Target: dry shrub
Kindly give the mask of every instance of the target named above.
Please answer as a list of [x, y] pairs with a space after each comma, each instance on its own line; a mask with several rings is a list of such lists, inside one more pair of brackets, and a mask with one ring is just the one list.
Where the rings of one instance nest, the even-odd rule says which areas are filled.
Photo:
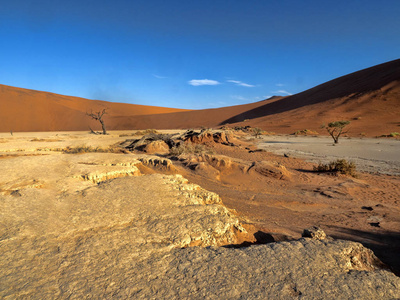
[[64, 140], [58, 139], [45, 139], [35, 138], [30, 141], [32, 142], [57, 142], [62, 141]]
[[169, 154], [173, 156], [179, 156], [183, 154], [212, 154], [212, 150], [204, 145], [200, 144], [184, 143], [180, 143], [180, 144], [171, 148]]
[[341, 173], [339, 174], [349, 175], [353, 177], [356, 177], [356, 168], [355, 164], [344, 159], [338, 159], [338, 160], [325, 164], [320, 163], [317, 167], [314, 167], [314, 171], [319, 172], [323, 172], [335, 174]]
[[385, 134], [378, 137], [398, 137], [400, 134], [400, 133], [396, 132], [392, 132], [389, 134]]
[[303, 129], [305, 130], [299, 130], [292, 134], [295, 135], [318, 135], [318, 132], [307, 129]]
[[140, 135], [155, 134], [159, 134], [159, 132], [157, 130], [153, 129], [148, 129], [144, 130], [135, 132], [135, 135]]
[[68, 154], [76, 154], [91, 153], [95, 152], [102, 153], [126, 153], [126, 150], [120, 147], [116, 146], [110, 146], [107, 148], [88, 146], [77, 146], [75, 147], [67, 147], [63, 149], [61, 149], [62, 152]]

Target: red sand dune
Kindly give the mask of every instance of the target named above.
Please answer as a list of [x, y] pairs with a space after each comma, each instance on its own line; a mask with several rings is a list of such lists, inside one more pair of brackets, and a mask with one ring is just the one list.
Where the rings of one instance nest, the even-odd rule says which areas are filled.
[[90, 117], [86, 116], [86, 112], [94, 111], [99, 111], [105, 108], [107, 109], [107, 115], [105, 115], [106, 125], [109, 129], [114, 128], [118, 128], [118, 124], [114, 124], [112, 120], [112, 116], [128, 116], [167, 113], [176, 112], [186, 110], [160, 107], [118, 103], [87, 99], [19, 88], [4, 85], [0, 85], [0, 132], [6, 132], [11, 130], [15, 132], [22, 131], [28, 132], [43, 131], [59, 131], [82, 130], [88, 130], [89, 126], [95, 129], [100, 129], [98, 122], [91, 120]]
[[245, 105], [215, 109], [200, 110], [158, 115], [152, 115], [129, 117], [118, 117], [120, 126], [132, 125], [137, 128], [163, 128], [214, 127], [226, 124], [241, 126], [248, 125], [270, 131], [289, 134], [299, 130], [307, 129], [326, 134], [325, 130], [320, 126], [336, 120], [348, 120], [352, 121], [349, 127], [349, 135], [356, 136], [362, 135], [371, 136], [386, 134], [400, 130], [400, 60], [395, 60], [338, 78], [293, 96], [278, 98]]
[[98, 101], [60, 95], [5, 86], [0, 86], [0, 131], [45, 131], [68, 130], [87, 130], [89, 126], [95, 129], [99, 129], [98, 125], [85, 116], [86, 111], [108, 108], [108, 114], [105, 118], [108, 129], [142, 129], [151, 128], [162, 129], [212, 127], [228, 124], [257, 126], [265, 130], [280, 133], [292, 133], [298, 130], [308, 129], [325, 134], [325, 130], [320, 128], [321, 124], [337, 120], [352, 120], [349, 135], [356, 136], [362, 134], [369, 136], [387, 134], [400, 131], [400, 60], [395, 60], [338, 78], [293, 96], [271, 99], [249, 104], [215, 109], [195, 110], [184, 110]]

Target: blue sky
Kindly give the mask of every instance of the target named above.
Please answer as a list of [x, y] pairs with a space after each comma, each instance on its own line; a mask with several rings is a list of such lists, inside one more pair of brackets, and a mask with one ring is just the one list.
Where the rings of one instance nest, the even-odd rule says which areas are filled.
[[297, 93], [345, 74], [398, 58], [400, 54], [400, 0], [364, 1], [353, 0], [319, 1], [216, 0], [210, 1], [96, 0], [35, 0], [0, 0], [0, 84], [40, 90], [93, 99], [149, 105], [198, 109], [242, 104], [258, 101], [273, 95], [284, 95]]

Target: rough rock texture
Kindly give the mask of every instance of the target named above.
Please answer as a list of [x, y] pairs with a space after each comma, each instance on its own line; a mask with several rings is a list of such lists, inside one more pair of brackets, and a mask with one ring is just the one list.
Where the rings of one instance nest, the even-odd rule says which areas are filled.
[[103, 181], [83, 180], [82, 175], [133, 170], [144, 158], [133, 155], [91, 153], [80, 155], [54, 154], [46, 156], [17, 157], [2, 160], [0, 169], [0, 298], [5, 299], [109, 299], [113, 298], [150, 299], [298, 299], [400, 299], [400, 278], [382, 268], [372, 252], [358, 243], [338, 240], [320, 240], [304, 238], [297, 241], [256, 245], [246, 248], [225, 248], [216, 246], [238, 244], [238, 237], [246, 232], [234, 213], [221, 204], [219, 196], [189, 182], [180, 175], [160, 175], [132, 176]]
[[166, 170], [171, 171], [176, 171], [176, 169], [173, 164], [171, 160], [169, 159], [156, 156], [142, 155], [137, 155], [138, 159], [143, 165], [158, 169]]
[[190, 130], [186, 132], [180, 137], [182, 140], [197, 144], [207, 144], [218, 143], [228, 145], [234, 145], [234, 142], [238, 142], [237, 141], [232, 134], [227, 134], [223, 131], [219, 131], [215, 132], [211, 130], [204, 129], [199, 132], [195, 131], [190, 131]]
[[[123, 270], [128, 266], [140, 270], [141, 261], [167, 254], [171, 249], [192, 246], [214, 246], [238, 243], [239, 232], [245, 232], [237, 217], [222, 204], [218, 195], [206, 191], [194, 184], [190, 184], [180, 175], [154, 175], [120, 178], [97, 184], [77, 178], [74, 166], [68, 165], [71, 172], [62, 172], [52, 177], [42, 176], [40, 180], [47, 189], [31, 185], [19, 190], [19, 196], [7, 194], [0, 195], [0, 286], [0, 298], [17, 298], [21, 297], [46, 298], [80, 298], [90, 296], [90, 288], [94, 291], [93, 297], [98, 298], [107, 293], [104, 289], [105, 280], [125, 281], [130, 279]], [[94, 163], [99, 156], [91, 154], [73, 157], [66, 155], [62, 156], [71, 164], [71, 159], [78, 161], [78, 171], [84, 160], [83, 166], [103, 168], [105, 166]], [[29, 160], [40, 162], [48, 161], [48, 157], [24, 157], [25, 164]], [[75, 184], [68, 183], [61, 189], [61, 182], [75, 181]]]
[[308, 237], [310, 238], [322, 240], [327, 238], [327, 237], [324, 231], [318, 227], [314, 226], [303, 230], [302, 237]]
[[[143, 151], [150, 151], [149, 153], [157, 148], [161, 147], [164, 149], [166, 145], [169, 149], [176, 145], [176, 139], [180, 139], [174, 134], [161, 134], [152, 133], [145, 135], [139, 139], [129, 139], [119, 144], [123, 147], [131, 151], [136, 150]], [[153, 143], [157, 141], [159, 143]], [[152, 144], [154, 145], [149, 145]], [[159, 150], [161, 149], [156, 149]]]
[[144, 149], [146, 153], [151, 154], [165, 154], [169, 153], [169, 147], [167, 143], [163, 141], [153, 141], [146, 145]]

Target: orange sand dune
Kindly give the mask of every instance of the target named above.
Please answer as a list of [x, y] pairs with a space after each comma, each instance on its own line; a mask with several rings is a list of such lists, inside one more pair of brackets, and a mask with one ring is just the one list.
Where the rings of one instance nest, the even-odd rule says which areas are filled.
[[298, 130], [309, 129], [326, 134], [325, 130], [320, 126], [336, 120], [350, 120], [349, 135], [356, 136], [360, 135], [375, 136], [400, 131], [400, 59], [389, 62], [366, 69], [338, 78], [303, 92], [265, 105], [256, 110], [251, 110], [227, 120], [225, 122], [239, 122], [245, 119], [251, 119], [249, 125], [261, 127], [267, 130], [282, 133], [292, 133]]
[[5, 86], [0, 85], [0, 131], [45, 131], [68, 130], [87, 130], [90, 125], [94, 129], [99, 129], [99, 125], [84, 115], [86, 111], [108, 108], [108, 114], [105, 118], [108, 129], [122, 130], [154, 128], [161, 129], [215, 127], [227, 124], [242, 126], [248, 125], [279, 133], [292, 133], [298, 130], [307, 129], [327, 134], [320, 126], [336, 120], [351, 120], [349, 135], [356, 136], [362, 135], [371, 136], [400, 132], [400, 60], [395, 60], [338, 78], [298, 94], [287, 97], [280, 97], [249, 104], [214, 109], [194, 110], [184, 110], [91, 100]]
[[232, 107], [172, 113], [168, 114], [127, 117], [118, 117], [118, 125], [127, 128], [132, 125], [136, 128], [184, 128], [204, 126], [209, 128], [226, 124], [232, 124], [242, 126], [248, 125], [270, 131], [289, 134], [299, 130], [307, 129], [326, 134], [325, 130], [320, 126], [336, 120], [350, 120], [349, 135], [356, 136], [364, 135], [371, 136], [400, 132], [400, 59], [389, 62], [366, 69], [338, 78], [298, 94], [292, 96], [267, 100], [251, 104]]
[[112, 116], [126, 116], [167, 113], [182, 111], [186, 111], [182, 109], [178, 109], [139, 105], [128, 104], [86, 99], [77, 97], [67, 96], [51, 93], [0, 85], [0, 132], [15, 131], [35, 132], [36, 131], [58, 131], [81, 130], [88, 130], [89, 126], [95, 129], [99, 129], [98, 123], [85, 116], [86, 112], [108, 109], [105, 118], [107, 127], [118, 128], [118, 124], [112, 124]]

